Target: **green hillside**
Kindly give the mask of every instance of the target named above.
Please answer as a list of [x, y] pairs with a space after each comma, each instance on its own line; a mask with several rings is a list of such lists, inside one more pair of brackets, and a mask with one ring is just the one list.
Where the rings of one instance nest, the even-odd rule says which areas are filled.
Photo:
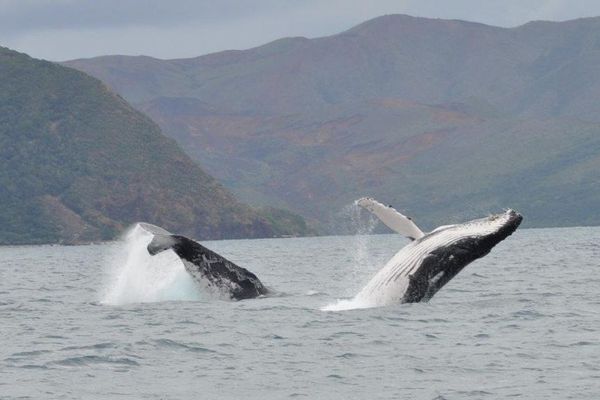
[[40, 60], [0, 47], [0, 244], [39, 243], [75, 243], [113, 238], [129, 224], [136, 221], [148, 221], [173, 231], [201, 238], [269, 237], [274, 235], [303, 234], [308, 230], [294, 231], [300, 226], [275, 227], [271, 220], [271, 213], [265, 216], [238, 201], [214, 179], [205, 173], [181, 151], [174, 141], [163, 136], [159, 127], [96, 79], [76, 70]]

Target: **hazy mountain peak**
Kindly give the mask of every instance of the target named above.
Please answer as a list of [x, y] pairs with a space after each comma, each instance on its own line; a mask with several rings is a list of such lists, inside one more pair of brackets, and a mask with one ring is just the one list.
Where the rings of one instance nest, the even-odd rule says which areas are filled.
[[365, 34], [374, 35], [414, 30], [420, 32], [428, 32], [431, 28], [440, 29], [478, 28], [481, 29], [505, 29], [480, 23], [454, 19], [438, 19], [418, 17], [402, 14], [389, 14], [368, 20], [344, 32], [346, 33]]

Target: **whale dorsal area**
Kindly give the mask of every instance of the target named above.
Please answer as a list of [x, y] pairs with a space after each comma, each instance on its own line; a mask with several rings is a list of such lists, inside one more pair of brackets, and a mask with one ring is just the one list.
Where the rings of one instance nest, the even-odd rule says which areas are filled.
[[424, 234], [410, 218], [402, 214], [390, 206], [387, 206], [379, 202], [372, 198], [365, 197], [358, 200], [357, 204], [375, 215], [387, 226], [394, 231], [407, 237], [412, 240], [418, 239], [424, 236]]

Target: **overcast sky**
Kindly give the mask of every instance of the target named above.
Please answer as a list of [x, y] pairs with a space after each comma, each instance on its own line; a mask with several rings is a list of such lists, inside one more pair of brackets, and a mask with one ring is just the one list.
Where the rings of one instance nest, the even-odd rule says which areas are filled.
[[551, 20], [556, 21], [600, 15], [600, 0], [350, 0], [112, 0], [0, 0], [0, 45], [30, 54], [35, 57], [58, 61], [109, 54], [148, 55], [160, 58], [192, 57], [221, 50], [250, 48], [282, 37], [295, 36], [316, 37], [338, 33], [366, 20], [385, 14], [400, 13], [424, 17], [460, 19], [507, 27], [513, 27], [532, 20]]

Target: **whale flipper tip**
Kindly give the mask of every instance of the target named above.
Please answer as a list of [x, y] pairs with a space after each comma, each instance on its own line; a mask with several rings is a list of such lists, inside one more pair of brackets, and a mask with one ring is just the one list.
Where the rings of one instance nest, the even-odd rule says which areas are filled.
[[147, 246], [147, 250], [150, 255], [155, 255], [162, 252], [172, 248], [176, 243], [175, 238], [171, 235], [155, 234], [151, 242]]

